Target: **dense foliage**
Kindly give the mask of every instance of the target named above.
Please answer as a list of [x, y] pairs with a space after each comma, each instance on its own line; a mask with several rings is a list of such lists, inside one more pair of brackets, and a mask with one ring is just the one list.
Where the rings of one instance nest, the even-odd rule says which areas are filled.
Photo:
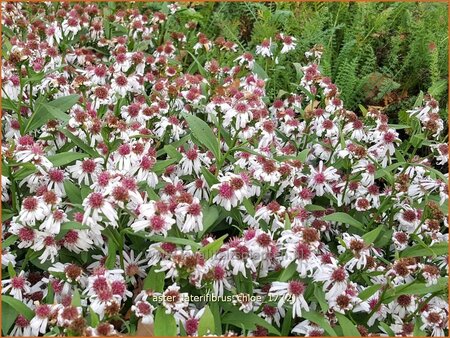
[[[208, 4], [120, 3], [2, 3], [2, 331], [4, 335], [150, 335], [165, 336], [184, 335], [358, 336], [377, 335], [439, 336], [448, 335], [448, 170], [447, 125], [439, 104], [447, 100], [446, 64], [447, 40], [443, 37], [441, 4], [304, 4], [214, 3]], [[386, 96], [405, 91], [394, 104]]]

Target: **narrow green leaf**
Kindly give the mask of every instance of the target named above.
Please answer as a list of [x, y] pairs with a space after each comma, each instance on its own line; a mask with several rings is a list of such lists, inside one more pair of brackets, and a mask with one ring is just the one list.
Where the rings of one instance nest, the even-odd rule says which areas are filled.
[[203, 217], [203, 229], [200, 236], [202, 236], [214, 223], [218, 218], [219, 216], [219, 209], [215, 206], [209, 206], [205, 205], [202, 207]]
[[325, 298], [325, 294], [321, 286], [315, 285], [314, 288], [314, 295], [317, 301], [318, 301], [321, 308], [324, 312], [328, 311], [329, 308], [327, 300]]
[[16, 242], [18, 238], [18, 236], [16, 235], [12, 235], [10, 236], [2, 242], [2, 248], [4, 249], [10, 246]]
[[302, 311], [302, 317], [303, 317], [308, 320], [315, 323], [325, 330], [330, 336], [337, 336], [336, 332], [333, 329], [325, 318], [324, 316], [317, 312], [313, 311]]
[[358, 221], [348, 214], [341, 212], [337, 212], [332, 214], [324, 216], [322, 219], [328, 221], [334, 221], [339, 223], [348, 224], [362, 230], [364, 230], [364, 226]]
[[208, 305], [206, 307], [205, 305], [205, 310], [198, 324], [198, 336], [204, 336], [208, 334], [214, 334], [216, 330], [215, 329], [215, 324], [214, 317]]
[[[2, 302], [3, 302], [11, 306], [18, 314], [22, 314], [24, 316], [29, 320], [31, 320], [34, 316], [34, 311], [32, 310], [26, 305], [22, 302], [10, 296], [6, 295], [2, 295]], [[4, 313], [4, 311], [1, 312]]]
[[407, 248], [401, 252], [400, 253], [400, 257], [404, 258], [405, 257], [421, 257], [437, 255], [436, 256], [446, 255], [448, 252], [448, 242], [441, 242], [431, 246], [423, 247], [423, 245], [419, 244], [415, 245], [411, 247]]
[[335, 312], [335, 314], [341, 327], [343, 331], [344, 336], [353, 336], [353, 337], [357, 336], [361, 336], [361, 335], [357, 329], [355, 324], [351, 321], [344, 315], [338, 312]]
[[207, 123], [198, 117], [197, 116], [184, 113], [183, 116], [189, 124], [189, 127], [194, 137], [215, 155], [217, 161], [220, 159], [220, 153], [219, 144], [216, 136], [210, 128]]
[[379, 289], [383, 286], [379, 284], [375, 284], [373, 285], [372, 285], [360, 292], [358, 296], [363, 301], [368, 299], [369, 298], [379, 290]]
[[165, 289], [164, 288], [165, 273], [161, 271], [162, 272], [155, 272], [158, 268], [154, 265], [150, 270], [146, 278], [145, 277], [143, 288], [146, 290], [152, 290], [156, 292], [161, 292]]
[[221, 247], [223, 244], [223, 242], [228, 235], [226, 234], [216, 240], [208, 244], [200, 249], [200, 251], [206, 259], [208, 259], [214, 255]]
[[100, 154], [92, 147], [91, 147], [78, 137], [73, 134], [68, 130], [63, 128], [61, 128], [58, 130], [62, 133], [68, 138], [77, 146], [81, 149], [86, 153], [95, 158], [100, 157]]
[[81, 196], [80, 188], [78, 187], [72, 182], [68, 180], [65, 180], [63, 184], [64, 186], [65, 191], [70, 202], [74, 204], [82, 204], [83, 200]]
[[165, 237], [158, 235], [148, 236], [147, 238], [152, 241], [157, 242], [165, 242], [183, 245], [187, 245], [191, 246], [192, 249], [197, 249], [201, 248], [201, 245], [191, 240], [186, 239], [182, 238], [174, 237], [167, 236], [169, 237]]
[[157, 307], [154, 323], [154, 336], [177, 336], [177, 327], [175, 319], [173, 314], [165, 314], [165, 307]]
[[383, 226], [382, 224], [375, 229], [369, 232], [362, 236], [362, 237], [364, 241], [367, 245], [373, 244], [380, 234], [384, 227]]
[[83, 153], [73, 152], [65, 152], [63, 153], [59, 153], [54, 155], [48, 156], [48, 158], [52, 164], [56, 167], [58, 167], [66, 165], [76, 160], [81, 159], [87, 157], [87, 154]]
[[280, 335], [280, 333], [274, 326], [270, 325], [267, 321], [253, 313], [245, 313], [241, 311], [234, 309], [233, 311], [224, 315], [222, 319], [222, 324], [229, 324], [237, 326], [240, 324], [247, 330], [254, 330], [256, 327], [256, 325], [261, 326], [267, 329], [271, 333], [278, 335]]
[[285, 282], [291, 279], [296, 273], [297, 266], [296, 262], [292, 262], [287, 268], [283, 270], [279, 278], [279, 281], [284, 282]]

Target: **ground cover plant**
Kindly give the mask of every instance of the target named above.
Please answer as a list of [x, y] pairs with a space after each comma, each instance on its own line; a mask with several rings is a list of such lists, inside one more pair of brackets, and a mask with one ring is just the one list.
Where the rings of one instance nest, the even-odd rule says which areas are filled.
[[[402, 102], [411, 106], [396, 113], [355, 100], [342, 77], [329, 73], [335, 66], [329, 47], [317, 41], [307, 46], [289, 31], [277, 27], [273, 32], [253, 31], [254, 44], [219, 34], [206, 15], [212, 6], [178, 3], [2, 3], [2, 331], [3, 335], [31, 336], [188, 335], [351, 336], [388, 335], [443, 336], [448, 334], [448, 169], [448, 127], [439, 105], [448, 96], [441, 83], [438, 58], [430, 84]], [[252, 4], [261, 10], [255, 14], [255, 26], [264, 22], [264, 7], [274, 16], [272, 5]], [[229, 4], [214, 15], [245, 4]], [[399, 3], [381, 8], [399, 12]], [[433, 50], [442, 51], [439, 38]], [[329, 4], [330, 14], [337, 4]]]

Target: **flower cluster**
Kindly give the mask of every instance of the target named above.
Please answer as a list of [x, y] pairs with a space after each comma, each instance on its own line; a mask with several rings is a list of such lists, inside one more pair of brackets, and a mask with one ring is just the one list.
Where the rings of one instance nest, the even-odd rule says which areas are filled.
[[[213, 39], [201, 32], [190, 9], [174, 3], [155, 11], [143, 4], [135, 8], [84, 3], [23, 4], [2, 2], [3, 45], [2, 88], [3, 135], [2, 152], [2, 310], [13, 313], [2, 322], [4, 335], [81, 335], [100, 336], [132, 334], [151, 324], [156, 335], [408, 335], [448, 335], [447, 275], [448, 229], [448, 189], [446, 126], [440, 114], [438, 102], [428, 95], [419, 97], [413, 109], [403, 113], [403, 124], [394, 124], [383, 112], [373, 108], [356, 112], [346, 110], [338, 88], [321, 71], [321, 47], [305, 53], [309, 61], [299, 70], [299, 82], [276, 97], [269, 97], [265, 89], [271, 85], [271, 72], [296, 46], [296, 39], [281, 32], [264, 40], [251, 52], [222, 37]], [[218, 301], [206, 303], [192, 296], [216, 296]], [[232, 294], [233, 302], [223, 300]]]

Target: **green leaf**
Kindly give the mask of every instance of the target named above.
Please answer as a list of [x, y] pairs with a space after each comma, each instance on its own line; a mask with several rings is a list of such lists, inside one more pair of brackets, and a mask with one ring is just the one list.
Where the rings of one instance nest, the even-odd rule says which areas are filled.
[[424, 94], [423, 91], [420, 91], [419, 95], [418, 95], [416, 100], [413, 106], [414, 108], [419, 107], [421, 107], [423, 103]]
[[379, 289], [383, 286], [379, 284], [375, 284], [373, 285], [372, 285], [360, 292], [358, 296], [363, 301], [368, 299], [369, 298], [379, 290]]
[[328, 221], [333, 221], [345, 224], [348, 224], [362, 230], [364, 230], [364, 226], [358, 221], [348, 214], [341, 212], [337, 212], [332, 214], [324, 216], [322, 219]]
[[344, 336], [361, 336], [361, 335], [357, 329], [355, 324], [351, 321], [344, 315], [338, 312], [335, 312], [335, 314], [341, 327], [343, 331]]
[[311, 212], [316, 211], [323, 211], [327, 210], [323, 207], [319, 205], [315, 205], [311, 204], [310, 205], [306, 205], [305, 208], [306, 210]]
[[14, 211], [9, 209], [3, 209], [2, 207], [2, 222], [3, 222], [11, 218], [15, 215]]
[[216, 160], [220, 160], [220, 150], [218, 141], [216, 136], [210, 128], [207, 123], [198, 117], [197, 116], [184, 113], [183, 116], [188, 123], [193, 136], [207, 148], [215, 155]]
[[286, 312], [286, 314], [283, 320], [282, 326], [281, 329], [281, 336], [283, 336], [285, 337], [289, 335], [292, 329], [292, 309], [290, 308], [288, 308]]
[[90, 315], [89, 314], [90, 326], [93, 327], [97, 327], [100, 321], [98, 314], [91, 308], [93, 307], [89, 307], [89, 311]]
[[160, 161], [157, 161], [152, 169], [154, 172], [158, 174], [164, 172], [165, 169], [169, 166], [173, 164], [178, 162], [178, 160], [173, 158], [169, 159]]
[[105, 263], [106, 268], [111, 270], [112, 269], [115, 267], [117, 259], [117, 255], [118, 247], [115, 240], [113, 238], [109, 237], [108, 238], [108, 255], [106, 260]]
[[[10, 329], [14, 324], [18, 314], [14, 308], [10, 305], [2, 301], [2, 328], [3, 336], [7, 336]], [[2, 296], [2, 298], [4, 297], [6, 296]]]
[[424, 247], [423, 245], [419, 244], [413, 246], [406, 249], [401, 252], [400, 253], [400, 257], [404, 258], [405, 257], [414, 257], [437, 256], [446, 255], [448, 252], [448, 242], [441, 242], [430, 246], [428, 246]]
[[173, 314], [165, 314], [165, 307], [157, 307], [154, 323], [154, 336], [177, 336], [177, 327], [175, 319]]
[[144, 281], [143, 289], [148, 290], [150, 289], [156, 292], [161, 292], [164, 290], [164, 286], [165, 274], [163, 271], [159, 272], [156, 272], [157, 268], [156, 266], [153, 266], [150, 270]]
[[2, 97], [2, 101], [1, 106], [2, 106], [2, 110], [7, 110], [16, 111], [18, 103], [11, 100], [5, 97]]
[[285, 282], [289, 280], [293, 277], [296, 272], [297, 266], [296, 262], [294, 261], [295, 262], [291, 262], [287, 268], [283, 270], [279, 278], [279, 281], [284, 282]]
[[299, 153], [297, 157], [302, 163], [305, 163], [307, 159], [309, 152], [310, 154], [310, 149], [305, 149]]
[[79, 230], [86, 230], [90, 229], [90, 227], [81, 223], [73, 221], [62, 223], [60, 231], [70, 230], [74, 229]]
[[4, 249], [10, 246], [15, 243], [18, 238], [18, 236], [16, 235], [12, 235], [10, 236], [2, 242], [2, 248]]
[[420, 337], [424, 337], [428, 335], [422, 330], [419, 328], [422, 326], [422, 322], [420, 316], [416, 316], [418, 317], [415, 317], [415, 323], [413, 332], [413, 336]]
[[236, 326], [242, 325], [246, 330], [252, 330], [256, 329], [256, 324], [265, 328], [271, 333], [278, 335], [280, 335], [280, 333], [274, 326], [270, 325], [267, 321], [253, 313], [245, 313], [241, 311], [234, 309], [232, 312], [225, 314], [222, 319], [222, 323], [226, 324], [230, 324]]
[[200, 237], [211, 227], [218, 218], [219, 216], [219, 209], [215, 206], [208, 206], [206, 205], [202, 207], [203, 217], [203, 229], [201, 233]]
[[337, 336], [336, 332], [333, 329], [330, 325], [328, 321], [324, 318], [324, 316], [314, 311], [302, 311], [302, 317], [303, 317], [308, 320], [315, 323], [325, 330], [330, 336]]
[[208, 186], [210, 187], [215, 184], [219, 183], [219, 181], [216, 176], [215, 176], [207, 169], [203, 166], [201, 167], [201, 171], [206, 181]]
[[382, 224], [375, 229], [369, 232], [362, 236], [362, 237], [364, 241], [367, 245], [373, 244], [380, 234], [384, 227], [383, 226]]
[[385, 296], [383, 299], [383, 303], [388, 303], [397, 297], [401, 295], [414, 295], [419, 296], [447, 290], [448, 286], [448, 279], [444, 277], [439, 277], [437, 284], [432, 285], [428, 286], [424, 283], [417, 281], [410, 283], [398, 286], [392, 289], [386, 291]]
[[[17, 313], [22, 315], [26, 317], [30, 321], [34, 316], [35, 315], [33, 310], [32, 310], [26, 305], [22, 302], [10, 296], [6, 295], [2, 295], [2, 302], [7, 304], [11, 306]], [[6, 311], [2, 310], [2, 314], [6, 313], [4, 312]]]
[[34, 109], [35, 109], [27, 124], [25, 128], [25, 133], [32, 131], [42, 126], [50, 120], [53, 119], [60, 121], [67, 122], [70, 120], [69, 115], [65, 113], [68, 110], [76, 103], [78, 102], [80, 95], [70, 95], [63, 97], [59, 98], [50, 102], [46, 102], [43, 100], [36, 100]]
[[250, 200], [249, 198], [245, 198], [242, 202], [248, 213], [252, 216], [256, 215], [255, 214], [255, 210], [254, 206]]
[[71, 305], [76, 307], [80, 307], [81, 305], [81, 299], [80, 294], [77, 288], [75, 288], [74, 292], [73, 292]]
[[200, 251], [206, 259], [208, 259], [214, 255], [221, 247], [223, 244], [224, 239], [229, 235], [225, 234], [216, 240], [208, 244], [200, 249]]
[[379, 323], [381, 328], [383, 328], [386, 333], [387, 333], [389, 337], [394, 337], [396, 336], [392, 329], [385, 323], [383, 322], [381, 322]]
[[171, 158], [176, 159], [179, 161], [182, 159], [182, 154], [173, 146], [169, 144], [170, 145], [165, 145], [164, 148], [165, 151]]
[[154, 236], [145, 237], [152, 241], [157, 242], [165, 242], [183, 245], [187, 245], [191, 246], [192, 249], [200, 249], [201, 245], [191, 240], [186, 239], [182, 238], [174, 237], [167, 236], [169, 237], [165, 237], [158, 235], [152, 235]]
[[197, 58], [195, 55], [188, 51], [187, 51], [190, 56], [194, 59], [194, 61], [196, 64], [200, 74], [204, 77], [208, 77], [208, 73], [204, 68], [202, 65], [202, 64]]
[[8, 273], [10, 277], [11, 279], [11, 277], [15, 277], [16, 275], [16, 270], [15, 272], [14, 267], [10, 261], [8, 264]]
[[68, 180], [65, 180], [63, 184], [64, 186], [65, 191], [70, 202], [74, 204], [82, 204], [83, 200], [81, 196], [80, 188], [75, 185], [75, 184]]
[[92, 147], [91, 147], [82, 140], [77, 136], [76, 136], [66, 129], [62, 128], [58, 130], [62, 133], [68, 138], [77, 146], [92, 157], [95, 158], [100, 157], [100, 154]]
[[63, 153], [59, 153], [54, 155], [48, 156], [49, 161], [56, 167], [59, 167], [70, 163], [74, 161], [79, 159], [84, 158], [88, 155], [84, 153], [72, 152], [65, 152]]
[[198, 336], [204, 336], [207, 334], [214, 334], [216, 330], [215, 329], [215, 324], [214, 317], [208, 305], [206, 307], [205, 305], [205, 310], [198, 324]]
[[314, 284], [314, 295], [317, 301], [318, 301], [321, 308], [324, 312], [328, 311], [329, 308], [327, 300], [325, 298], [325, 294], [322, 288], [316, 284], [315, 286]]
[[256, 62], [255, 61], [252, 71], [254, 74], [258, 75], [258, 77], [265, 80], [269, 79], [269, 77], [265, 70]]
[[222, 334], [222, 328], [220, 311], [219, 304], [218, 302], [211, 302], [209, 305], [211, 312], [212, 312], [215, 324], [215, 334], [220, 335]]

